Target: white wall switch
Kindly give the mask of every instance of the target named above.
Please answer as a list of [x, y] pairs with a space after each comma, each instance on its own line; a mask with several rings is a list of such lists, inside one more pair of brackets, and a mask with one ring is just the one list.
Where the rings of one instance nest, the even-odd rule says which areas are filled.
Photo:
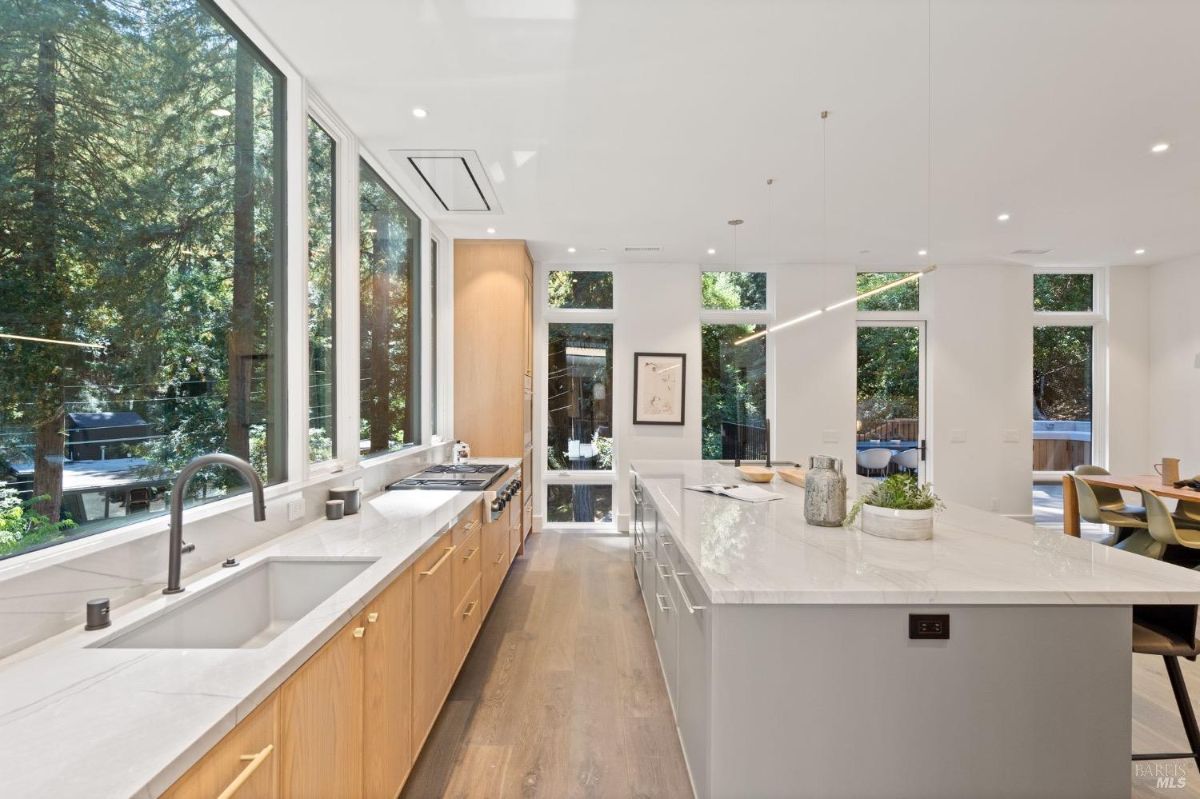
[[838, 443], [840, 438], [839, 431], [832, 429], [823, 431], [822, 439], [823, 443]]
[[288, 498], [287, 503], [287, 515], [288, 521], [298, 521], [304, 518], [305, 512], [305, 500], [301, 494], [297, 494]]
[[967, 431], [964, 429], [952, 429], [950, 437], [951, 443], [964, 443], [967, 439]]
[[1020, 439], [1019, 431], [1014, 429], [1005, 429], [1002, 434], [1002, 440], [1006, 443], [1019, 443]]

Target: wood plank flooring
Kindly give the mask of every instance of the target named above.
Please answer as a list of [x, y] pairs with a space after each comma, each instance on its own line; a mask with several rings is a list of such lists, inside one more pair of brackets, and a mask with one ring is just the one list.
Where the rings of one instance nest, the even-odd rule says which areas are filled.
[[649, 625], [628, 558], [629, 537], [614, 534], [546, 531], [528, 538], [525, 557], [516, 560], [402, 794], [407, 799], [434, 797], [547, 797], [638, 797], [670, 799], [692, 795]]
[[[628, 561], [628, 537], [608, 534], [546, 531], [528, 538], [525, 557], [515, 562], [405, 788], [404, 799], [435, 797], [547, 797], [641, 797], [663, 799], [692, 796], [649, 626]], [[1161, 658], [1138, 655], [1133, 660], [1133, 751], [1178, 751], [1188, 748]], [[1164, 761], [1152, 764], [1131, 764], [1133, 796], [1137, 799], [1200, 799], [1200, 772], [1193, 761]], [[1200, 709], [1200, 663], [1181, 662], [1195, 705]], [[1158, 786], [1158, 777], [1175, 778], [1174, 787]]]

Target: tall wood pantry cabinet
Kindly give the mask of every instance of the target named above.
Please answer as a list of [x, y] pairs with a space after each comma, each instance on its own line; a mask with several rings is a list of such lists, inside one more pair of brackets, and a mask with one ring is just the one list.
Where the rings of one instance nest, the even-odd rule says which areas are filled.
[[520, 536], [522, 543], [532, 528], [533, 471], [532, 456], [533, 387], [532, 382], [533, 264], [524, 241], [518, 240], [457, 240], [454, 247], [455, 357], [454, 424], [456, 437], [470, 444], [473, 456], [522, 458], [522, 482]]

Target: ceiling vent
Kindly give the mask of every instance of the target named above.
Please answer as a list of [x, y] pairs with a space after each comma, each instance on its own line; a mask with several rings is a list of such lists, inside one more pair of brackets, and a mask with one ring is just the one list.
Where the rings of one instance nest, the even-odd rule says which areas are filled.
[[456, 214], [478, 214], [499, 213], [501, 209], [490, 181], [476, 152], [472, 150], [390, 150], [391, 154], [400, 162], [426, 191], [431, 199], [447, 213]]
[[662, 251], [662, 247], [655, 245], [645, 245], [641, 246], [628, 246], [624, 247], [624, 252], [633, 254], [642, 253], [656, 253]]
[[1051, 249], [1045, 248], [1047, 249], [1019, 249], [1012, 251], [1011, 255], [1028, 256], [1036, 256], [1045, 255], [1051, 252]]

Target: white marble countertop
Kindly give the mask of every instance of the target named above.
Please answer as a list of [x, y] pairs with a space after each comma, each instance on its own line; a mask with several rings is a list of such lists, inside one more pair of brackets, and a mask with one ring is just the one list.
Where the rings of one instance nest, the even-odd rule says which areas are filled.
[[[271, 557], [335, 557], [378, 558], [369, 567], [265, 646], [254, 649], [100, 649], [87, 646], [158, 614], [205, 587], [233, 575], [218, 567], [186, 582], [184, 594], [168, 597], [157, 593], [114, 610], [113, 626], [98, 632], [70, 631], [0, 661], [0, 793], [7, 799], [154, 797], [160, 794], [250, 712], [436, 540], [438, 534], [481, 498], [480, 492], [436, 491], [391, 491], [365, 499], [361, 512], [338, 521], [318, 520], [239, 556], [244, 568]], [[517, 467], [519, 459], [476, 459], [472, 462], [494, 462]]]
[[[804, 522], [803, 490], [777, 478], [766, 487], [784, 499], [755, 504], [684, 489], [686, 485], [741, 482], [735, 469], [712, 462], [640, 460], [630, 464], [644, 485], [644, 492], [660, 513], [659, 529], [668, 528], [680, 552], [713, 603], [770, 604], [1109, 605], [1160, 604], [1200, 604], [1200, 573], [953, 503], [936, 516], [932, 541], [901, 541], [879, 538], [854, 529], [816, 527]], [[858, 481], [850, 475], [851, 501]]]

